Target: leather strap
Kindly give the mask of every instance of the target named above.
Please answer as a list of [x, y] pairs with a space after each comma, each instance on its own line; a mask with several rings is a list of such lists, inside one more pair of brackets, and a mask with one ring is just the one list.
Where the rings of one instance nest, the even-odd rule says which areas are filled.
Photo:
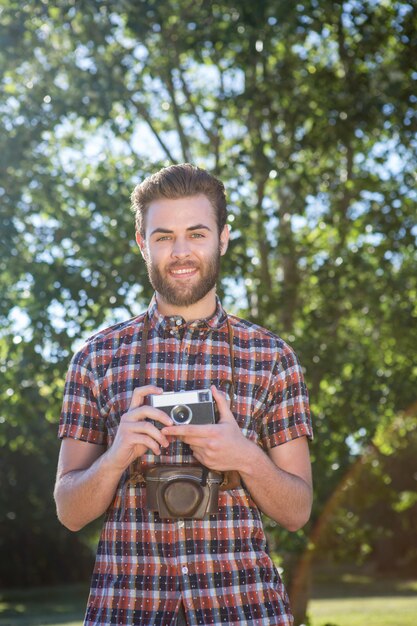
[[[229, 388], [228, 393], [230, 400], [230, 409], [233, 413], [235, 398], [236, 382], [233, 337], [233, 329], [228, 316], [226, 321], [228, 332], [229, 351], [231, 371], [231, 382], [229, 381]], [[144, 321], [140, 354], [139, 379], [139, 387], [145, 386], [146, 382], [146, 363], [147, 347], [150, 324], [149, 316], [147, 312]], [[221, 491], [237, 488], [241, 483], [240, 476], [237, 471], [231, 470], [224, 473], [224, 477], [223, 481], [219, 487]], [[130, 476], [129, 483], [135, 479], [143, 480], [143, 476], [142, 472], [137, 470]], [[206, 475], [203, 474], [202, 479], [204, 484]]]
[[145, 386], [146, 382], [146, 362], [147, 346], [149, 331], [149, 318], [148, 313], [146, 313], [144, 321], [142, 336], [140, 356], [139, 381], [139, 386], [141, 387]]
[[181, 601], [181, 602], [179, 610], [177, 617], [176, 626], [187, 626], [187, 622], [186, 619], [184, 606], [182, 600]]
[[[144, 321], [140, 354], [139, 379], [139, 387], [145, 386], [146, 382], [146, 363], [147, 347], [150, 323], [148, 313], [146, 313]], [[229, 352], [231, 371], [231, 381], [229, 385], [230, 409], [232, 410], [235, 397], [236, 383], [233, 338], [233, 329], [228, 316], [226, 322], [228, 330], [228, 336]]]

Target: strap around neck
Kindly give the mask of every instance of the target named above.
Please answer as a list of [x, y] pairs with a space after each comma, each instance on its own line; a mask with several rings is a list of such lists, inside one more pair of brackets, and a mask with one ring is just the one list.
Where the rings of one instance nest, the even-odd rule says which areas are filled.
[[[146, 385], [146, 361], [148, 337], [149, 337], [150, 322], [148, 313], [146, 313], [144, 320], [141, 345], [140, 356], [139, 381], [139, 386], [142, 387]], [[232, 378], [228, 394], [230, 398], [230, 408], [232, 409], [235, 397], [236, 386], [235, 367], [234, 353], [233, 336], [233, 329], [228, 316], [226, 322], [228, 330], [228, 338], [231, 373], [231, 378]]]

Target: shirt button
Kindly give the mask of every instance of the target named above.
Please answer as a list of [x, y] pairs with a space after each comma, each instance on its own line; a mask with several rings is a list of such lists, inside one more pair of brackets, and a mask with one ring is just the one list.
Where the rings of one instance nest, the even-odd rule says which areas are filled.
[[182, 566], [182, 573], [184, 574], [188, 574], [188, 567], [184, 566], [183, 568]]

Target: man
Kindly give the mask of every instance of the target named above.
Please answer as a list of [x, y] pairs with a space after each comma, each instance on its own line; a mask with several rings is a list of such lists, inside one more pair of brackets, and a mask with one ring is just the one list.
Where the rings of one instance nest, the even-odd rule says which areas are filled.
[[[260, 510], [289, 530], [298, 530], [309, 518], [312, 499], [312, 481], [307, 439], [312, 436], [306, 388], [298, 361], [291, 349], [273, 333], [226, 313], [218, 300], [215, 288], [221, 257], [226, 253], [229, 237], [223, 184], [202, 169], [185, 164], [167, 167], [138, 185], [131, 196], [136, 215], [136, 236], [155, 294], [146, 313], [95, 334], [73, 358], [67, 378], [59, 435], [62, 439], [55, 492], [58, 515], [63, 524], [74, 532], [106, 512], [98, 550], [86, 616], [85, 625], [173, 626], [178, 624], [291, 625], [293, 621], [284, 586], [266, 550]], [[201, 519], [163, 517], [147, 507], [146, 472], [157, 464], [191, 464], [196, 462], [215, 472], [237, 472], [241, 481], [220, 492], [216, 512]], [[170, 392], [211, 388], [219, 416], [218, 423], [176, 425], [165, 411], [150, 405], [148, 396]], [[232, 408], [222, 390], [231, 387]]]

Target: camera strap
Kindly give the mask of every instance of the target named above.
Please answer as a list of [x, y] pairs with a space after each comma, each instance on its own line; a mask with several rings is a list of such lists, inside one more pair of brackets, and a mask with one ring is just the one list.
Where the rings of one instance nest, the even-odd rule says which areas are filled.
[[[150, 322], [148, 313], [146, 313], [144, 321], [140, 355], [139, 380], [139, 387], [145, 386], [146, 382], [146, 359], [148, 338], [149, 334]], [[235, 383], [235, 371], [233, 337], [233, 330], [228, 317], [227, 316], [226, 321], [228, 332], [229, 353], [231, 370], [231, 381], [227, 381], [229, 388], [228, 394], [230, 399], [230, 410], [233, 410], [233, 404], [235, 397], [236, 384]]]
[[[233, 406], [235, 398], [235, 389], [236, 391], [235, 376], [234, 349], [233, 344], [233, 330], [228, 317], [226, 319], [231, 371], [231, 381], [226, 381], [228, 384], [228, 393], [230, 400], [230, 409], [233, 413]], [[146, 363], [147, 347], [150, 325], [148, 313], [146, 313], [144, 321], [140, 354], [139, 377], [139, 386], [145, 386], [146, 382]], [[223, 473], [223, 480], [219, 488], [223, 490], [235, 489], [241, 485], [240, 475], [237, 471], [233, 470]], [[134, 468], [133, 473], [131, 468], [128, 483], [134, 483], [138, 481], [144, 481], [144, 475], [140, 467], [140, 464], [134, 463]], [[210, 470], [202, 464], [202, 473], [200, 482], [203, 487], [206, 485]]]
[[205, 466], [203, 464], [202, 469], [202, 474], [200, 483], [202, 487], [205, 487], [207, 484], [207, 480], [209, 472], [209, 469]]

